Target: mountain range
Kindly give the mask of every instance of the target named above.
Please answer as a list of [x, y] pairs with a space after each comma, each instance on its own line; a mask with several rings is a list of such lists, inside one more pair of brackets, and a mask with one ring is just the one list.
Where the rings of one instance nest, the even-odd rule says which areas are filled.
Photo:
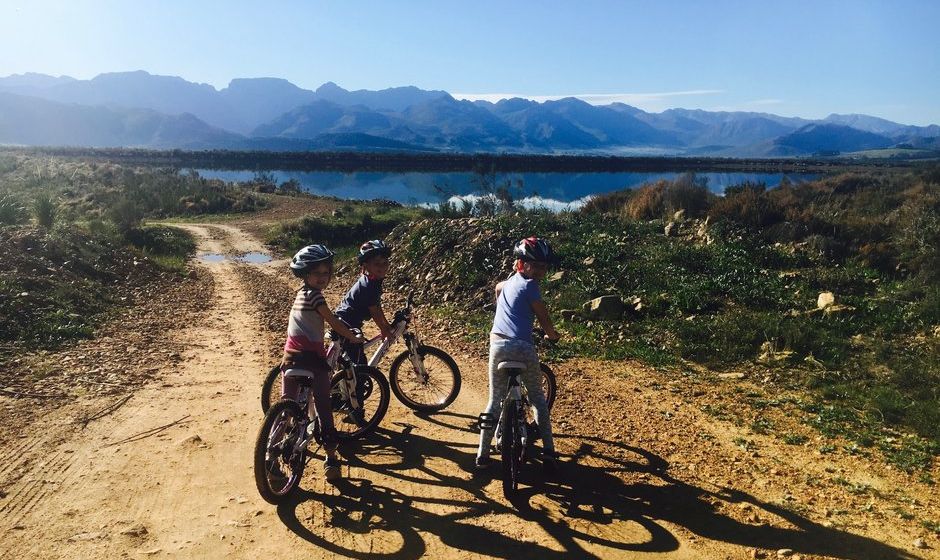
[[599, 107], [572, 97], [543, 103], [517, 98], [492, 102], [457, 100], [446, 92], [409, 87], [348, 91], [329, 81], [313, 92], [278, 78], [233, 79], [223, 90], [178, 78], [140, 72], [104, 73], [88, 81], [30, 73], [0, 78], [0, 144], [207, 149], [312, 150], [346, 149], [359, 150], [573, 153], [706, 155], [740, 157], [788, 157], [859, 151], [899, 146], [940, 150], [940, 126], [910, 126], [867, 115], [831, 115], [821, 121], [763, 113], [671, 109], [655, 114], [619, 102]]

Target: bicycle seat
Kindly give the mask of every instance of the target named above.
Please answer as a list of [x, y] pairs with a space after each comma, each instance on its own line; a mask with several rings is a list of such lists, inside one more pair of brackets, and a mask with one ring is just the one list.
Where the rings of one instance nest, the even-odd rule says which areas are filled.
[[498, 370], [509, 369], [527, 369], [527, 364], [522, 362], [514, 361], [504, 361], [498, 363], [497, 368]]

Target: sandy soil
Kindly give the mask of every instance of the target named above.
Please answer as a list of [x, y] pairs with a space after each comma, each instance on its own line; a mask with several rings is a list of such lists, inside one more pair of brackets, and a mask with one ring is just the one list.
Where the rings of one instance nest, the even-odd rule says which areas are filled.
[[[577, 360], [555, 365], [561, 391], [553, 415], [563, 471], [547, 481], [535, 464], [528, 465], [524, 488], [514, 504], [503, 499], [497, 468], [488, 476], [475, 476], [471, 470], [478, 436], [471, 426], [486, 401], [485, 356], [477, 349], [422, 332], [428, 342], [447, 348], [457, 360], [465, 380], [460, 396], [445, 413], [418, 417], [395, 400], [376, 435], [342, 447], [344, 481], [334, 486], [324, 482], [318, 449], [292, 502], [277, 508], [267, 504], [257, 495], [252, 474], [252, 449], [261, 417], [258, 397], [262, 376], [275, 358], [295, 282], [284, 273], [283, 262], [250, 266], [228, 260], [193, 264], [212, 279], [202, 295], [206, 309], [165, 307], [176, 326], [154, 334], [152, 344], [180, 349], [177, 358], [153, 356], [153, 376], [127, 395], [87, 394], [58, 406], [26, 399], [0, 399], [0, 405], [46, 407], [0, 443], [0, 558], [230, 557], [473, 558], [796, 558], [938, 558], [939, 539], [915, 520], [940, 517], [936, 489], [862, 457], [820, 457], [811, 446], [787, 446], [704, 414], [701, 405], [721, 401], [722, 384], [691, 385], [636, 364]], [[234, 254], [265, 250], [254, 236], [238, 226], [186, 224], [205, 253]], [[332, 284], [326, 299], [334, 304], [345, 286], [346, 278]], [[744, 434], [756, 444], [745, 449], [738, 443]], [[900, 506], [915, 514], [909, 519], [896, 512]], [[93, 410], [108, 412], [91, 420]]]

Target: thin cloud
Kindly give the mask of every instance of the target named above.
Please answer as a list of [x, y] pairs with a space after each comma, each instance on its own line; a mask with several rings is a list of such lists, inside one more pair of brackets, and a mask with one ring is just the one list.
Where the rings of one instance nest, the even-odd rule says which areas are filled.
[[707, 89], [709, 90], [696, 90], [650, 93], [579, 93], [556, 95], [537, 95], [518, 93], [452, 93], [453, 98], [474, 101], [483, 100], [481, 101], [497, 102], [503, 99], [522, 98], [538, 102], [552, 101], [570, 97], [577, 98], [594, 105], [604, 105], [618, 102], [634, 105], [644, 105], [658, 103], [674, 97], [712, 95], [724, 93], [724, 90]]

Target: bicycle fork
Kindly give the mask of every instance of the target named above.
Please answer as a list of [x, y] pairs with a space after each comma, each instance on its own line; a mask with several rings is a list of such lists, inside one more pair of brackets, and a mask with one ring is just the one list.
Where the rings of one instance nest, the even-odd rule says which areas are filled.
[[420, 344], [414, 334], [408, 333], [405, 336], [405, 342], [409, 352], [409, 358], [415, 372], [423, 382], [427, 382], [428, 376], [423, 359], [418, 352], [418, 348]]

